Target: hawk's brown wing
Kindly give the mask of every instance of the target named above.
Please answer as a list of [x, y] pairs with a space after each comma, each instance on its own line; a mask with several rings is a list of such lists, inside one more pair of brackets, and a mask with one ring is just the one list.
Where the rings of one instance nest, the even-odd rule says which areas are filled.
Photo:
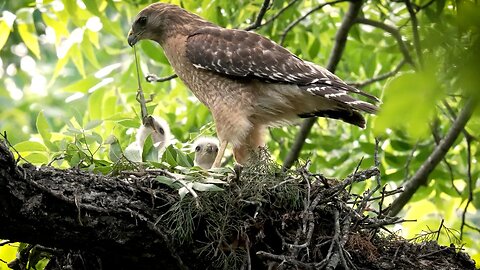
[[252, 78], [273, 82], [293, 84], [310, 93], [348, 104], [354, 108], [371, 113], [376, 111], [376, 107], [368, 103], [356, 100], [347, 93], [356, 93], [378, 101], [376, 97], [348, 85], [329, 71], [319, 66], [302, 60], [284, 48], [270, 40], [255, 33], [241, 30], [226, 29], [218, 27], [205, 27], [190, 35], [187, 40], [187, 57], [195, 67], [213, 71], [230, 76]]

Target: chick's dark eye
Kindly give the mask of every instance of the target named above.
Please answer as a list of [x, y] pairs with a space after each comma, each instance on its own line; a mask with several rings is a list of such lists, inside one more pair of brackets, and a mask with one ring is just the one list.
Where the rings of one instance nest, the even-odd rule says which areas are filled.
[[201, 150], [200, 146], [196, 146], [195, 151], [198, 152]]
[[147, 17], [145, 16], [140, 17], [137, 21], [137, 23], [139, 26], [143, 26], [142, 27], [146, 25], [147, 21]]

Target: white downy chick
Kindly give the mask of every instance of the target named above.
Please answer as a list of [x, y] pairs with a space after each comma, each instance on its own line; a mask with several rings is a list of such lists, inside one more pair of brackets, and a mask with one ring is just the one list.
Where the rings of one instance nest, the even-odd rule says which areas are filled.
[[161, 157], [165, 149], [171, 141], [171, 135], [169, 126], [165, 120], [159, 117], [149, 115], [145, 120], [145, 123], [141, 125], [137, 131], [136, 138], [135, 142], [131, 143], [125, 150], [125, 155], [130, 161], [137, 162], [142, 162], [142, 157], [143, 149], [146, 139], [150, 134], [152, 139], [154, 148], [158, 151], [158, 160]]
[[195, 151], [194, 165], [202, 168], [207, 170], [211, 168], [214, 162], [219, 149], [219, 142], [217, 138], [211, 137], [199, 137], [193, 144]]

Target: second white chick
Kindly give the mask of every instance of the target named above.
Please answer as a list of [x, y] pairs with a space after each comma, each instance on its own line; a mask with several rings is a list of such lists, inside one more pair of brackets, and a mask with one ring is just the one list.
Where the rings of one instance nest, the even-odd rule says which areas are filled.
[[158, 160], [161, 157], [165, 149], [171, 141], [171, 135], [169, 126], [165, 120], [159, 117], [149, 115], [145, 120], [145, 123], [141, 125], [137, 131], [136, 140], [126, 148], [125, 153], [127, 157], [130, 161], [137, 162], [142, 162], [142, 157], [143, 149], [146, 139], [150, 134], [152, 139], [154, 148], [158, 151]]
[[211, 168], [215, 160], [215, 158], [218, 152], [219, 146], [219, 142], [217, 138], [211, 137], [199, 137], [193, 144], [195, 151], [194, 165], [202, 168], [207, 170]]

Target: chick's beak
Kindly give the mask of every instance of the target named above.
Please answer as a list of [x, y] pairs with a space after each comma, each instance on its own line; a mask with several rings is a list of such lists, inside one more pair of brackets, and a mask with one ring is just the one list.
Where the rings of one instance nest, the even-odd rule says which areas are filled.
[[209, 143], [206, 148], [206, 152], [209, 153], [213, 152], [213, 148]]
[[136, 34], [131, 30], [130, 29], [128, 36], [128, 44], [132, 47], [137, 43], [138, 39], [138, 35]]

